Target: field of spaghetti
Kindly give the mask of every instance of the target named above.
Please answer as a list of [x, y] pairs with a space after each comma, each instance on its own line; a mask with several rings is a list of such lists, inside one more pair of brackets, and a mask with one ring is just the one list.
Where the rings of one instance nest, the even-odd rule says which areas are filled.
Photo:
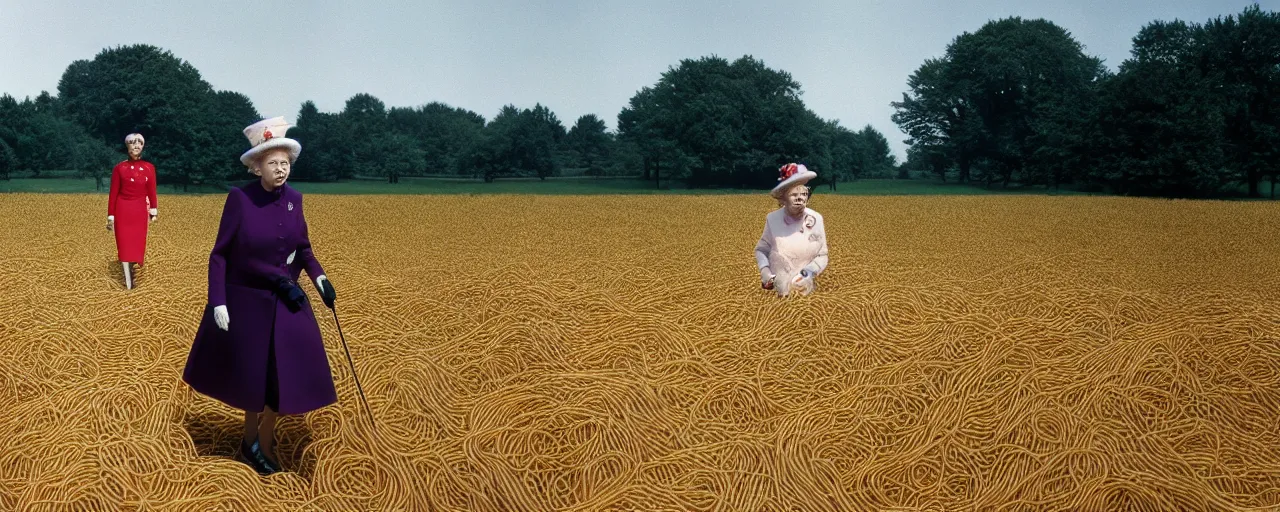
[[337, 315], [377, 425], [371, 428], [330, 313], [306, 284], [325, 338], [340, 403], [309, 414], [281, 418], [278, 451], [288, 471], [263, 478], [236, 460], [243, 414], [188, 389], [180, 377], [204, 305], [208, 262], [223, 197], [162, 195], [135, 290], [125, 291], [111, 234], [105, 230], [105, 196], [3, 195], [0, 206], [0, 510], [416, 510], [471, 511], [598, 510], [802, 511], [905, 510], [1249, 510], [1280, 504], [1280, 203], [1009, 196], [861, 197], [815, 196], [812, 206], [826, 217], [832, 262], [813, 296], [782, 299], [761, 290], [751, 251], [773, 202], [766, 196], [307, 196], [306, 210], [316, 254], [338, 290]]

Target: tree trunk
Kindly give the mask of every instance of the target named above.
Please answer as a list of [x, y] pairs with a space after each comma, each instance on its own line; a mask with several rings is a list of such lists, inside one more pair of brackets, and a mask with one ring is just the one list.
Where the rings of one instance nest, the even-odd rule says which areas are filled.
[[653, 176], [655, 180], [655, 187], [660, 190], [660, 170], [661, 166], [660, 164], [660, 160], [655, 161], [653, 171]]
[[1275, 192], [1277, 177], [1280, 176], [1280, 173], [1273, 173], [1271, 176], [1271, 199], [1275, 200]]
[[1254, 198], [1261, 197], [1259, 189], [1259, 183], [1261, 180], [1261, 173], [1251, 168], [1247, 175], [1249, 184], [1249, 197]]
[[966, 183], [970, 181], [971, 162], [967, 154], [962, 154], [959, 159], [959, 174], [958, 181], [961, 183]]

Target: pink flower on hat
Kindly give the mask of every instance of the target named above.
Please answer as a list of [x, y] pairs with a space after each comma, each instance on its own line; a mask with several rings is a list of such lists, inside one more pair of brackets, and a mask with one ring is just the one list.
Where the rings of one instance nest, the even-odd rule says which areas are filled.
[[273, 135], [269, 129], [265, 129], [263, 133], [263, 139], [264, 141], [269, 140], [273, 138]]
[[777, 181], [782, 181], [789, 178], [798, 172], [799, 168], [797, 164], [793, 163], [790, 163], [785, 165], [780, 168], [780, 176]]

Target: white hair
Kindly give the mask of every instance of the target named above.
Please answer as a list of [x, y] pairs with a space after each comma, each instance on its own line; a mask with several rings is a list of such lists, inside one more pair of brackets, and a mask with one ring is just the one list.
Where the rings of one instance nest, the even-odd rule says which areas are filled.
[[780, 193], [779, 192], [777, 199], [780, 206], [785, 206], [789, 204], [787, 198], [791, 191], [797, 188], [800, 188], [804, 190], [806, 194], [811, 195], [811, 189], [804, 183], [793, 185]]
[[132, 140], [136, 138], [140, 140], [145, 144], [145, 138], [139, 133], [130, 133], [124, 138], [126, 145]]
[[277, 150], [284, 150], [289, 155], [290, 173], [292, 170], [292, 166], [295, 161], [291, 152], [289, 152], [287, 147], [274, 147], [262, 151], [256, 155], [253, 156], [251, 160], [252, 165], [247, 166], [247, 170], [251, 175], [260, 175], [256, 172], [266, 157], [266, 156]]

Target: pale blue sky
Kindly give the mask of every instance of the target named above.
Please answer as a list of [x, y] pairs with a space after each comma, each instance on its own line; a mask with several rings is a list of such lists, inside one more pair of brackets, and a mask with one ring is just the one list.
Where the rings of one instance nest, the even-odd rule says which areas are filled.
[[[903, 135], [892, 122], [890, 102], [900, 100], [908, 76], [927, 58], [941, 55], [949, 42], [964, 31], [975, 31], [988, 20], [1011, 16], [1049, 19], [1070, 31], [1090, 54], [1102, 57], [1112, 70], [1128, 56], [1132, 38], [1143, 25], [1155, 19], [1201, 22], [1213, 17], [1236, 14], [1254, 2], [1237, 0], [1100, 0], [860, 1], [724, 2], [705, 0], [651, 1], [366, 1], [360, 2], [263, 0], [259, 2], [0, 0], [0, 91], [21, 98], [55, 90], [58, 79], [73, 59], [90, 59], [104, 48], [140, 42], [159, 46], [192, 63], [215, 88], [245, 93], [263, 116], [283, 115], [293, 122], [303, 100], [314, 100], [321, 111], [337, 112], [354, 93], [371, 93], [390, 106], [417, 106], [436, 101], [469, 109], [491, 119], [505, 103], [530, 108], [538, 101], [552, 109], [567, 128], [582, 114], [595, 113], [614, 130], [618, 112], [639, 88], [655, 83], [662, 72], [682, 59], [716, 54], [731, 60], [750, 53], [772, 68], [788, 71], [802, 85], [804, 102], [821, 116], [855, 129], [869, 123], [886, 134], [897, 157], [904, 156]], [[1264, 10], [1277, 10], [1280, 0], [1258, 2]]]

